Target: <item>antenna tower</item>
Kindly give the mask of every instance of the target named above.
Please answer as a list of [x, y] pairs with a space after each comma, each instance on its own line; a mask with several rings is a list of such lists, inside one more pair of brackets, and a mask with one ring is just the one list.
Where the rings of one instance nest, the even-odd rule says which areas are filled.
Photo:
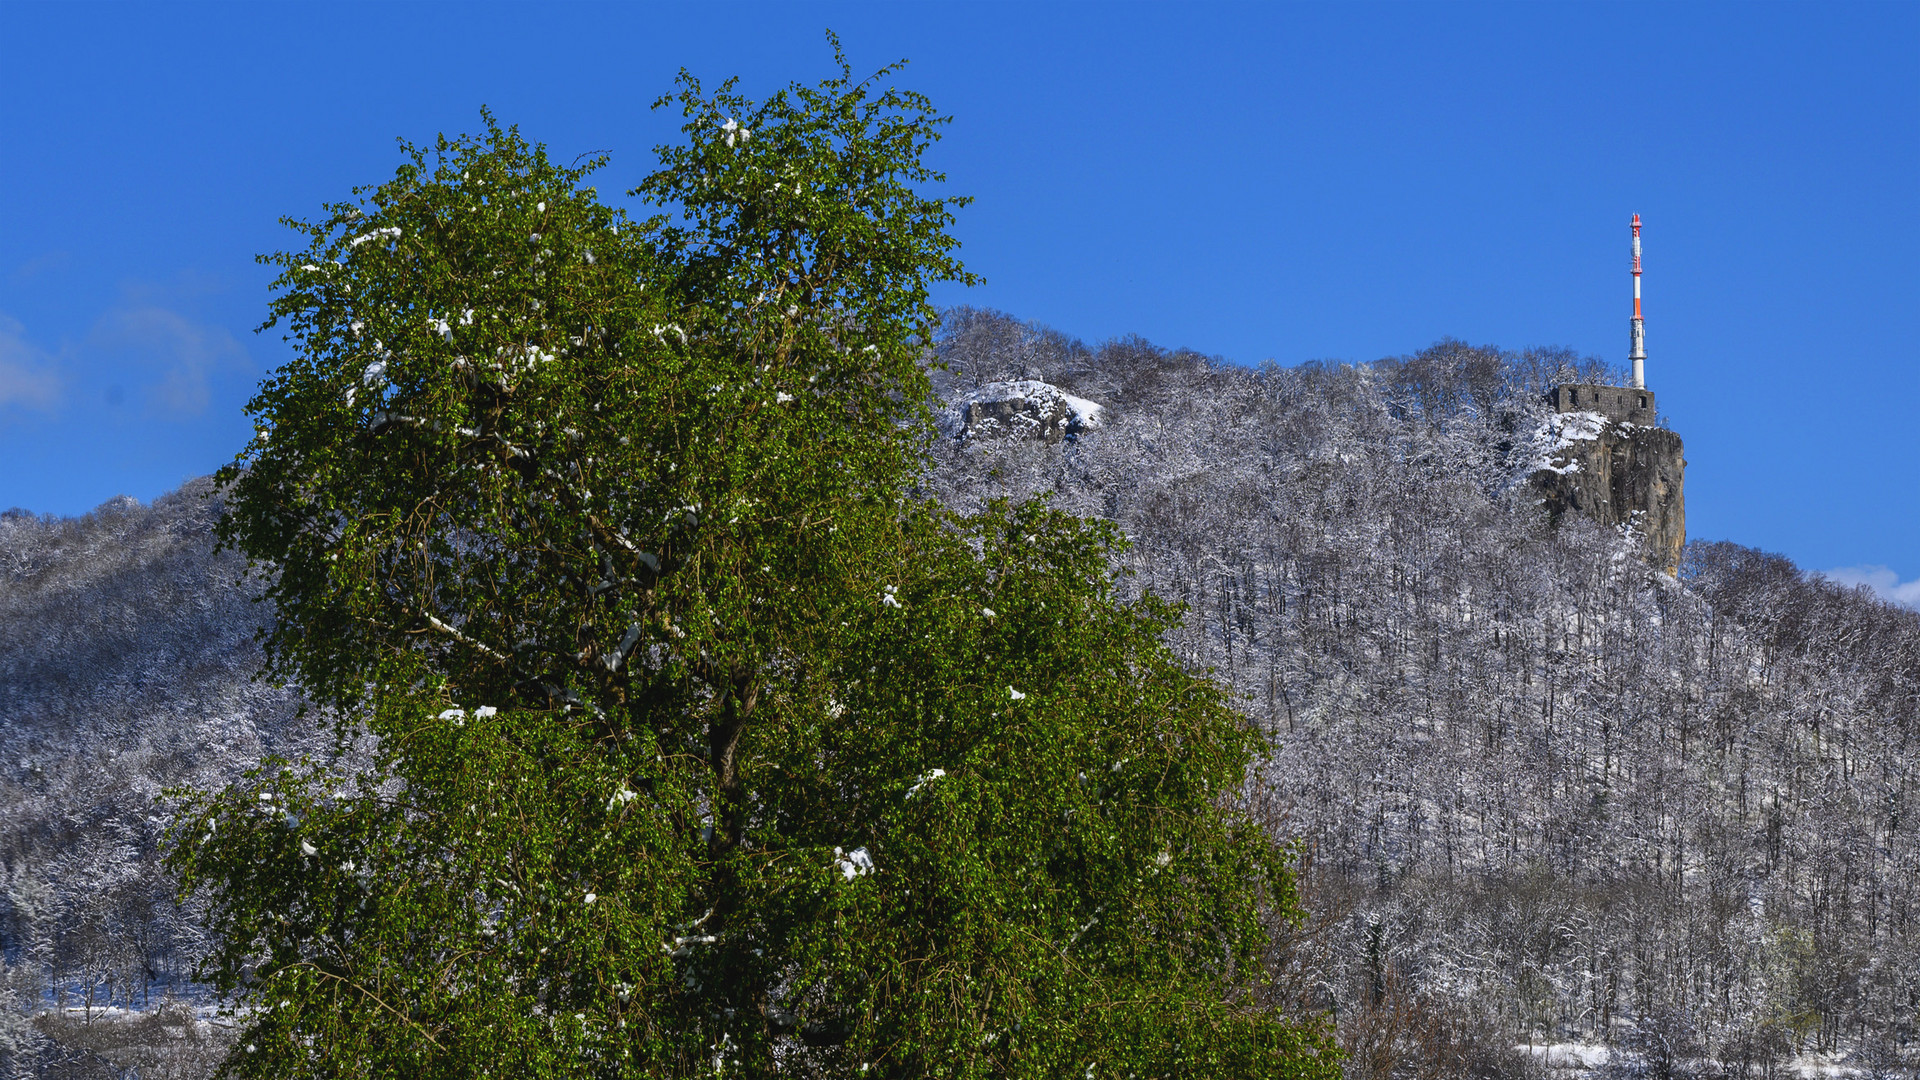
[[1632, 216], [1632, 255], [1633, 309], [1631, 323], [1629, 358], [1632, 366], [1632, 386], [1637, 389], [1645, 389], [1644, 368], [1645, 355], [1644, 340], [1644, 327], [1641, 308], [1641, 221], [1637, 213]]

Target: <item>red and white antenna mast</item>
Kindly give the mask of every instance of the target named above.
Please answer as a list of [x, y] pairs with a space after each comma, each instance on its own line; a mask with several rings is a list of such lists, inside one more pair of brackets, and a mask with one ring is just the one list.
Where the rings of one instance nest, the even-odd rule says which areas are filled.
[[1632, 216], [1632, 246], [1633, 310], [1631, 322], [1630, 347], [1629, 358], [1632, 365], [1632, 386], [1637, 389], [1645, 389], [1644, 370], [1645, 353], [1644, 344], [1644, 327], [1641, 308], [1641, 243], [1640, 239], [1641, 221], [1637, 213]]

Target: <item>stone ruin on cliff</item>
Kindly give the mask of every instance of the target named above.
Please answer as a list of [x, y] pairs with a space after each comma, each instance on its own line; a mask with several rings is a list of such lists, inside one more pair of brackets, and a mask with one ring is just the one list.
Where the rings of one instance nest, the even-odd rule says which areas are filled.
[[1654, 394], [1645, 388], [1571, 384], [1557, 386], [1548, 397], [1553, 411], [1535, 435], [1536, 456], [1528, 477], [1555, 522], [1570, 512], [1581, 514], [1605, 527], [1616, 528], [1638, 541], [1646, 562], [1670, 574], [1677, 573], [1685, 540], [1683, 443], [1677, 434], [1658, 424]]

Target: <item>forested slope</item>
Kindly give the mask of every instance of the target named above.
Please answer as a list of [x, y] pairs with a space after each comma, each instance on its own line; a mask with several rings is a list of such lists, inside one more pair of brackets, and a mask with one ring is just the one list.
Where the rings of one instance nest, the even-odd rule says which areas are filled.
[[0, 1069], [73, 1067], [90, 1055], [61, 1053], [24, 1020], [43, 1006], [148, 1006], [187, 984], [199, 943], [198, 920], [175, 905], [173, 883], [156, 862], [165, 823], [161, 794], [170, 785], [220, 785], [270, 752], [298, 751], [314, 727], [297, 719], [293, 695], [252, 681], [261, 657], [252, 640], [262, 611], [248, 601], [237, 558], [213, 555], [211, 524], [219, 509], [203, 480], [142, 507], [132, 499], [117, 499], [78, 519], [52, 519], [12, 510], [0, 517], [0, 835]]
[[[1693, 543], [1677, 580], [1639, 562], [1629, 538], [1573, 520], [1552, 529], [1525, 486], [1546, 386], [1569, 373], [1604, 382], [1607, 372], [1551, 349], [1512, 355], [1452, 343], [1373, 365], [1246, 369], [1130, 339], [1094, 349], [995, 313], [959, 311], [948, 321], [938, 382], [949, 399], [995, 379], [1039, 378], [1104, 406], [1101, 426], [1061, 442], [965, 438], [954, 413], [931, 450], [928, 489], [956, 502], [1047, 493], [1060, 508], [1116, 520], [1133, 539], [1133, 582], [1189, 605], [1178, 647], [1229, 684], [1276, 745], [1251, 794], [1276, 828], [1302, 842], [1314, 920], [1286, 933], [1294, 1000], [1336, 1013], [1355, 1076], [1513, 1074], [1529, 1068], [1513, 1044], [1587, 1042], [1626, 1048], [1614, 1068], [1737, 1071], [1824, 1049], [1865, 1071], [1899, 1069], [1920, 1003], [1920, 795], [1908, 781], [1919, 769], [1920, 615], [1805, 575], [1783, 559], [1727, 544]], [[212, 553], [213, 502], [198, 482], [147, 507], [117, 501], [79, 519], [0, 517], [0, 1011], [0, 1067], [41, 1068], [54, 1058], [24, 1018], [51, 1002], [141, 1004], [183, 980], [198, 945], [194, 913], [178, 911], [153, 857], [163, 823], [154, 797], [169, 784], [217, 785], [268, 753], [321, 745], [290, 694], [253, 682], [257, 620], [237, 559]]]
[[1108, 407], [1106, 426], [1063, 444], [965, 439], [950, 415], [931, 481], [952, 499], [1048, 494], [1065, 509], [1115, 518], [1133, 539], [1136, 582], [1190, 607], [1182, 648], [1230, 684], [1277, 745], [1260, 789], [1278, 827], [1305, 843], [1321, 921], [1297, 941], [1302, 999], [1339, 1011], [1361, 1074], [1411, 1069], [1460, 1036], [1460, 1017], [1494, 1017], [1494, 1041], [1604, 1041], [1639, 1049], [1648, 1066], [1754, 1068], [1801, 1050], [1844, 1051], [1859, 1068], [1896, 1066], [1920, 1006], [1920, 746], [1920, 615], [1801, 573], [1783, 559], [1725, 543], [1692, 543], [1677, 581], [1642, 564], [1628, 538], [1572, 519], [1553, 529], [1526, 486], [1546, 385], [1574, 374], [1573, 357], [1549, 350], [1509, 356], [1448, 341], [1412, 357], [1366, 365], [1244, 369], [1130, 340], [1097, 351], [993, 313], [958, 312], [942, 346], [954, 392], [1000, 378], [1040, 378]]

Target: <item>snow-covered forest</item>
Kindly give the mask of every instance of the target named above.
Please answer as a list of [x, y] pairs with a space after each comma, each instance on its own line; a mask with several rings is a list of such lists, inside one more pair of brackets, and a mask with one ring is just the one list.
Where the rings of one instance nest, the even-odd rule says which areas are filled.
[[953, 499], [1049, 493], [1062, 508], [1117, 520], [1136, 544], [1129, 561], [1139, 585], [1188, 604], [1184, 651], [1230, 685], [1276, 746], [1257, 792], [1275, 827], [1303, 841], [1317, 919], [1294, 938], [1298, 995], [1338, 1015], [1356, 1075], [1466, 1075], [1469, 1059], [1497, 1068], [1504, 1046], [1611, 1042], [1654, 1073], [1716, 1068], [1748, 1076], [1805, 1050], [1908, 1075], [1920, 974], [1920, 614], [1808, 576], [1784, 559], [1724, 542], [1691, 543], [1677, 582], [1633, 558], [1631, 539], [1571, 518], [1552, 529], [1525, 486], [1552, 382], [1621, 380], [1552, 349], [1512, 355], [1446, 341], [1414, 356], [1366, 365], [1246, 369], [1132, 340], [1093, 349], [994, 313], [958, 313], [943, 348], [954, 390], [998, 379], [1039, 378], [1106, 407], [1106, 424], [1069, 443], [946, 440], [933, 479]]
[[219, 509], [201, 480], [144, 506], [119, 498], [78, 519], [52, 519], [12, 509], [0, 517], [0, 877], [0, 1075], [115, 1076], [135, 1068], [142, 1077], [204, 1075], [219, 1041], [190, 1007], [199, 1003], [189, 980], [200, 943], [196, 914], [175, 905], [175, 886], [157, 863], [166, 823], [163, 793], [169, 786], [221, 786], [270, 752], [299, 753], [317, 728], [299, 717], [294, 696], [252, 681], [262, 656], [252, 640], [263, 611], [249, 602], [239, 559], [214, 555], [211, 527]]
[[[1046, 493], [1060, 509], [1115, 520], [1132, 539], [1132, 583], [1188, 605], [1178, 648], [1230, 686], [1275, 745], [1247, 796], [1275, 830], [1299, 840], [1312, 919], [1284, 932], [1290, 999], [1335, 1017], [1353, 1077], [1526, 1075], [1548, 1060], [1515, 1047], [1613, 1047], [1612, 1073], [1764, 1075], [1796, 1056], [1820, 1054], [1865, 1074], [1901, 1072], [1920, 1002], [1920, 775], [1920, 615], [1816, 579], [1779, 558], [1726, 543], [1692, 543], [1677, 581], [1635, 559], [1632, 539], [1571, 518], [1552, 528], [1525, 485], [1554, 381], [1616, 381], [1602, 366], [1553, 349], [1513, 354], [1451, 342], [1376, 364], [1249, 369], [1131, 339], [1093, 348], [997, 313], [960, 310], [948, 318], [935, 385], [949, 402], [992, 382], [1034, 378], [1101, 406], [1098, 424], [1059, 440], [971, 436], [951, 406], [930, 455], [928, 489], [957, 504]], [[143, 507], [126, 499], [62, 521], [10, 510], [0, 527], [0, 1072], [48, 1075], [196, 1075], [216, 1037], [168, 1002], [189, 1003], [198, 924], [156, 862], [169, 785], [217, 786], [269, 753], [324, 749], [327, 741], [290, 693], [253, 682], [259, 609], [235, 557], [213, 553], [214, 500], [201, 482]], [[86, 1009], [141, 1009], [148, 1034], [87, 1042]]]

